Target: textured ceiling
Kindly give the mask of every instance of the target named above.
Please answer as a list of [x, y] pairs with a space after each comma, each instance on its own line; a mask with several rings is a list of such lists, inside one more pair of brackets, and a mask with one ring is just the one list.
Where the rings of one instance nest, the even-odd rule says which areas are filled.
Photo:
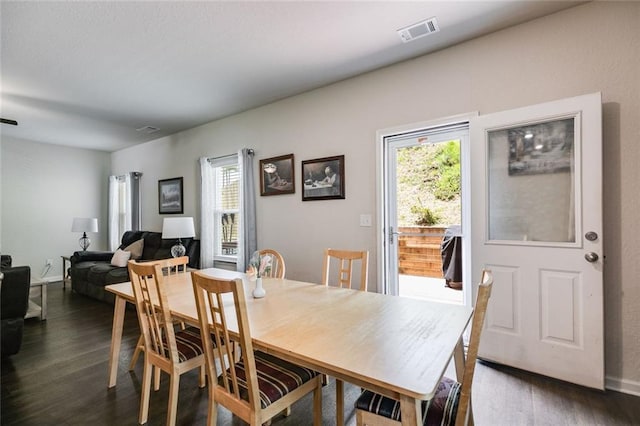
[[[154, 139], [439, 49], [491, 32], [573, 6], [582, 2], [544, 1], [399, 2], [395, 1], [361, 2], [342, 1], [338, 2], [170, 2], [162, 1], [120, 2], [47, 2], [3, 0], [0, 4], [1, 32], [0, 46], [1, 90], [1, 117], [18, 120], [19, 126], [0, 125], [0, 135], [67, 146], [113, 151]], [[401, 42], [396, 30], [432, 16], [436, 17], [441, 31], [407, 44]], [[150, 134], [135, 130], [146, 126], [160, 128], [158, 132]]]

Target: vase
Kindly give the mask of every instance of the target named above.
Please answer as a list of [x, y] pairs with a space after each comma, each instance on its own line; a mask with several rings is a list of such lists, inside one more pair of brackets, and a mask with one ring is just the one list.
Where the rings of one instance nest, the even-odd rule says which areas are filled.
[[263, 287], [262, 277], [258, 277], [257, 279], [256, 277], [256, 286], [252, 293], [254, 298], [261, 298], [265, 296], [266, 295], [266, 291]]

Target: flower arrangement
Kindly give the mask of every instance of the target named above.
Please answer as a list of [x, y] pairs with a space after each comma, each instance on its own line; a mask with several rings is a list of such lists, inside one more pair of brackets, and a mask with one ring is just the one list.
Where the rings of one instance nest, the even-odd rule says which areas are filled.
[[259, 251], [255, 251], [251, 257], [249, 264], [249, 269], [246, 271], [250, 278], [254, 279], [256, 278], [260, 278], [267, 274], [271, 271], [272, 263], [272, 257], [270, 254], [260, 255]]

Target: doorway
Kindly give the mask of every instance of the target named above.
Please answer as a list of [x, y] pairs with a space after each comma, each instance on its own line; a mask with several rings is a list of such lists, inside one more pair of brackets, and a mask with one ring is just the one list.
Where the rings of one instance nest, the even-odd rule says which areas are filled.
[[465, 289], [463, 283], [463, 271], [466, 267], [463, 246], [466, 242], [464, 232], [468, 227], [463, 226], [464, 219], [463, 186], [466, 181], [463, 164], [465, 157], [464, 151], [468, 149], [469, 130], [468, 121], [461, 121], [450, 123], [425, 124], [379, 132], [381, 180], [381, 203], [379, 212], [383, 226], [379, 244], [383, 254], [380, 275], [382, 279], [380, 291], [387, 294], [423, 299], [439, 302], [461, 304], [465, 303]]

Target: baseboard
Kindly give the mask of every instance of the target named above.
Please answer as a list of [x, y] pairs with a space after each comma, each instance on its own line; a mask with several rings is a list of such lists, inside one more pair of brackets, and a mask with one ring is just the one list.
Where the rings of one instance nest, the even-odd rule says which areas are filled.
[[617, 391], [619, 392], [636, 396], [640, 396], [640, 382], [628, 380], [610, 376], [605, 376], [605, 388], [611, 390]]
[[45, 276], [40, 278], [41, 280], [46, 281], [50, 283], [60, 281], [64, 280], [62, 276]]

